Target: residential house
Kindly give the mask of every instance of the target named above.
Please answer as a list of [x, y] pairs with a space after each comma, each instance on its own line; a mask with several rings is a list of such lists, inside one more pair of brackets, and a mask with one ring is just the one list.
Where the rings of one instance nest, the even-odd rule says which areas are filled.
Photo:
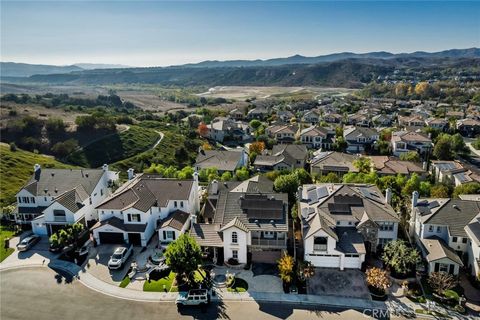
[[313, 124], [311, 125], [316, 125], [319, 123], [320, 119], [320, 115], [318, 111], [316, 110], [311, 110], [309, 111], [308, 111], [303, 115], [302, 120], [303, 122]]
[[351, 125], [365, 127], [369, 127], [371, 122], [369, 116], [365, 114], [357, 113], [348, 116], [348, 124]]
[[166, 179], [157, 175], [141, 174], [133, 177], [133, 170], [129, 174], [130, 180], [122, 186], [113, 194], [96, 207], [100, 221], [91, 228], [96, 244], [117, 243], [128, 243], [145, 247], [154, 234], [158, 230], [160, 242], [169, 242], [175, 240], [182, 233], [188, 229], [191, 217], [196, 215], [199, 211], [198, 175], [195, 171], [193, 180]]
[[379, 115], [375, 115], [372, 119], [373, 123], [376, 127], [389, 127], [391, 126], [393, 122], [393, 118], [391, 115], [383, 114], [377, 114]]
[[268, 136], [274, 139], [279, 143], [293, 143], [295, 140], [295, 135], [298, 130], [298, 126], [294, 125], [286, 124], [282, 124], [278, 125], [274, 125], [267, 127], [265, 131]]
[[211, 124], [207, 125], [208, 131], [207, 138], [223, 143], [225, 141], [238, 141], [243, 142], [250, 141], [252, 137], [251, 133], [251, 129], [248, 124], [240, 121], [234, 121], [231, 119], [222, 117], [218, 117], [213, 120]]
[[214, 181], [208, 186], [208, 198], [202, 212], [205, 223], [194, 223], [189, 233], [203, 249], [211, 254], [214, 264], [220, 261], [228, 263], [235, 261], [241, 264], [247, 263], [249, 254], [252, 262], [275, 263], [281, 257], [281, 253], [287, 249], [288, 219], [288, 195], [283, 193], [274, 193], [273, 188], [273, 183], [264, 177], [259, 175], [242, 182], [234, 181], [221, 183]]
[[318, 152], [314, 154], [314, 158], [310, 161], [311, 174], [326, 175], [330, 173], [334, 173], [340, 176], [344, 175], [345, 173], [352, 172], [358, 173], [358, 169], [354, 166], [353, 162], [359, 158], [357, 155], [354, 155], [332, 151], [327, 151], [325, 152]]
[[360, 269], [367, 254], [375, 252], [389, 242], [397, 238], [399, 218], [389, 203], [391, 199], [391, 190], [385, 198], [376, 186], [360, 184], [330, 184], [304, 185], [299, 190], [299, 213], [301, 214], [302, 232], [304, 252], [304, 260], [310, 262], [316, 267], [338, 268], [343, 271], [345, 268]]
[[304, 168], [305, 166], [308, 155], [308, 151], [304, 145], [290, 144], [292, 145], [274, 145], [271, 151], [265, 150], [263, 154], [256, 157], [254, 163], [254, 167], [256, 171], [265, 172], [275, 170], [291, 170], [299, 168]]
[[221, 174], [227, 171], [233, 173], [239, 168], [247, 166], [248, 162], [248, 155], [243, 148], [238, 149], [226, 150], [206, 150], [200, 149], [196, 159], [195, 166], [195, 171], [200, 171], [201, 169], [216, 168], [220, 174]]
[[465, 183], [474, 182], [480, 182], [480, 171], [479, 169], [457, 160], [453, 161], [439, 160], [433, 160], [430, 167], [430, 171], [436, 182], [455, 185], [456, 187]]
[[247, 116], [246, 116], [248, 120], [252, 120], [255, 119], [260, 120], [264, 120], [268, 117], [269, 113], [267, 109], [265, 108], [260, 107], [256, 107], [248, 111]]
[[467, 269], [472, 276], [478, 277], [480, 273], [480, 214], [472, 219], [464, 228], [467, 235], [469, 239], [468, 243], [467, 254], [467, 263], [466, 265]]
[[313, 148], [318, 149], [320, 148], [325, 149], [330, 149], [333, 143], [332, 140], [332, 136], [335, 136], [333, 131], [329, 136], [329, 130], [326, 128], [315, 126], [311, 126], [301, 130], [298, 134], [298, 138], [301, 143], [307, 146], [307, 148]]
[[425, 178], [427, 174], [426, 169], [426, 164], [411, 162], [413, 161], [403, 161], [398, 159], [398, 158], [386, 156], [370, 156], [373, 168], [376, 173], [381, 176], [390, 175], [395, 175], [402, 174], [400, 175], [410, 176], [415, 173], [422, 178]]
[[463, 111], [455, 111], [451, 110], [446, 113], [446, 117], [449, 119], [453, 119], [458, 120], [465, 118], [465, 112]]
[[371, 149], [373, 144], [379, 139], [379, 134], [376, 130], [369, 128], [365, 127], [349, 126], [345, 126], [343, 134], [344, 138], [347, 143], [347, 153], [362, 153], [367, 150]]
[[95, 222], [96, 218], [94, 207], [110, 194], [110, 188], [118, 179], [118, 173], [109, 170], [106, 164], [100, 169], [59, 169], [41, 168], [40, 164], [35, 164], [33, 175], [16, 195], [17, 203], [15, 218], [17, 223], [24, 224], [31, 224], [34, 233], [40, 235], [50, 235], [67, 226], [76, 223], [80, 223], [86, 226]]
[[444, 198], [440, 199], [419, 199], [416, 190], [412, 195], [412, 204], [410, 226], [410, 235], [417, 243], [422, 250], [423, 256], [426, 257], [428, 264], [428, 272], [436, 272], [441, 271], [456, 275], [458, 274], [459, 270], [463, 265], [463, 261], [468, 261], [468, 254], [470, 243], [469, 237], [465, 229], [480, 213], [480, 202], [476, 201]]
[[241, 110], [237, 108], [235, 108], [229, 112], [229, 116], [233, 119], [239, 121], [243, 120], [245, 117], [244, 111]]
[[295, 118], [295, 116], [291, 111], [287, 110], [280, 110], [276, 112], [276, 117], [278, 121], [285, 123], [289, 123], [292, 118]]
[[398, 122], [400, 126], [407, 127], [422, 127], [425, 125], [425, 121], [421, 116], [417, 115], [412, 115], [414, 116], [398, 116]]
[[471, 119], [470, 118], [466, 119], [458, 120], [456, 124], [457, 130], [464, 136], [473, 137], [480, 133], [480, 121], [476, 119]]
[[341, 123], [343, 120], [343, 116], [337, 113], [328, 113], [323, 116], [323, 120], [328, 123]]
[[431, 152], [432, 148], [432, 141], [427, 135], [413, 131], [409, 131], [403, 130], [403, 131], [392, 132], [391, 142], [393, 154], [396, 156], [400, 156], [403, 152], [404, 153], [411, 151], [415, 151], [421, 155], [425, 155]]
[[440, 130], [441, 131], [445, 131], [447, 128], [449, 124], [448, 120], [444, 119], [436, 118], [430, 118], [425, 121], [426, 125], [434, 129]]

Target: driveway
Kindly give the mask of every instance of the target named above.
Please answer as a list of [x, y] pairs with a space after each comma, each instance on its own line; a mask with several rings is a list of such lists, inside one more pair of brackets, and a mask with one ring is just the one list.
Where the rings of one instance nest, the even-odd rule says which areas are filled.
[[116, 244], [106, 244], [90, 248], [88, 261], [85, 267], [90, 274], [103, 281], [111, 284], [118, 285], [123, 279], [126, 275], [132, 262], [137, 254], [139, 253], [142, 248], [140, 247], [134, 247], [133, 253], [126, 262], [123, 267], [117, 270], [108, 270], [108, 262], [115, 249], [122, 245]]
[[48, 264], [49, 260], [57, 257], [59, 255], [49, 251], [49, 245], [48, 238], [45, 236], [41, 237], [41, 240], [33, 247], [27, 251], [20, 252], [16, 250], [16, 245], [23, 239], [32, 233], [24, 232], [21, 236], [12, 238], [10, 241], [10, 247], [15, 248], [15, 251], [2, 262], [2, 264], [14, 264], [19, 261], [26, 260], [28, 259], [31, 262], [44, 262]]
[[312, 278], [308, 280], [307, 289], [308, 294], [338, 296], [356, 298], [370, 299], [370, 294], [366, 284], [364, 275], [360, 270], [350, 269], [342, 271], [337, 269], [321, 268], [315, 268], [315, 274]]

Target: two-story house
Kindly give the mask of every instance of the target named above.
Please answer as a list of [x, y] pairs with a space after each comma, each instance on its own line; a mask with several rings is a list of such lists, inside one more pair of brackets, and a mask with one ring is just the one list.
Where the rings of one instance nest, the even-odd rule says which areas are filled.
[[33, 232], [39, 235], [50, 235], [65, 227], [78, 222], [86, 226], [95, 222], [96, 218], [94, 207], [110, 194], [110, 188], [118, 179], [118, 173], [109, 170], [106, 164], [100, 169], [57, 169], [43, 168], [36, 164], [31, 178], [17, 194], [16, 222], [22, 224], [31, 223]]
[[254, 165], [255, 170], [262, 172], [265, 172], [275, 170], [291, 170], [300, 168], [304, 168], [308, 157], [308, 152], [305, 145], [288, 144], [282, 145], [274, 145], [272, 150], [266, 150], [255, 158]]
[[288, 220], [288, 195], [273, 192], [273, 183], [264, 177], [259, 175], [242, 182], [233, 181], [221, 183], [214, 181], [208, 186], [208, 198], [202, 212], [203, 223], [193, 223], [190, 233], [200, 246], [210, 253], [215, 263], [227, 262], [232, 258], [241, 264], [247, 263], [249, 254], [252, 262], [258, 262], [275, 263], [281, 256], [282, 251], [286, 250], [287, 246]]
[[480, 202], [478, 201], [445, 198], [439, 199], [419, 199], [417, 191], [412, 194], [412, 204], [410, 224], [410, 236], [416, 241], [428, 263], [428, 272], [435, 272], [441, 271], [457, 275], [461, 266], [463, 266], [463, 261], [468, 261], [468, 249], [470, 245], [469, 237], [465, 229], [475, 218], [480, 212]]
[[157, 175], [141, 174], [134, 176], [131, 170], [129, 176], [130, 180], [122, 186], [95, 208], [98, 212], [99, 222], [91, 228], [96, 244], [115, 243], [129, 243], [145, 247], [157, 229], [160, 242], [171, 242], [188, 229], [191, 217], [199, 213], [198, 179], [198, 175], [195, 171], [193, 180], [166, 179]]
[[415, 151], [422, 155], [430, 153], [432, 149], [432, 141], [429, 137], [424, 134], [412, 131], [405, 131], [401, 131], [393, 132], [391, 139], [392, 151], [395, 156], [399, 156], [403, 153], [411, 151]]
[[318, 111], [316, 110], [310, 110], [306, 112], [305, 113], [302, 118], [302, 121], [309, 124], [316, 125], [319, 123], [320, 119], [320, 115]]
[[468, 257], [466, 266], [470, 274], [478, 278], [480, 274], [480, 214], [476, 215], [465, 227], [465, 231], [469, 239], [469, 245], [467, 249], [467, 255]]
[[328, 184], [304, 185], [299, 189], [299, 213], [301, 217], [304, 254], [304, 260], [309, 261], [316, 267], [338, 268], [342, 271], [346, 268], [360, 269], [365, 259], [366, 254], [376, 251], [390, 241], [397, 239], [399, 217], [389, 203], [392, 197], [391, 190], [387, 190], [385, 198], [376, 186], [361, 184]]
[[458, 186], [466, 183], [473, 182], [480, 182], [480, 170], [475, 167], [459, 161], [457, 160], [453, 161], [443, 160], [435, 160], [431, 162], [430, 171], [436, 182], [447, 184], [451, 184], [454, 186]]
[[310, 163], [310, 169], [312, 174], [326, 175], [330, 173], [334, 173], [341, 176], [349, 172], [354, 172], [358, 173], [358, 169], [353, 164], [359, 157], [356, 155], [349, 154], [332, 151], [328, 151], [324, 152], [318, 152], [314, 153], [314, 156]]
[[472, 119], [468, 118], [466, 119], [458, 120], [456, 124], [457, 130], [464, 136], [473, 137], [478, 134], [480, 133], [480, 121], [476, 119]]
[[330, 136], [329, 138], [329, 133], [328, 129], [321, 127], [313, 126], [300, 130], [298, 134], [299, 141], [303, 144], [307, 146], [307, 148], [311, 148], [320, 149], [318, 148], [326, 149], [330, 149], [332, 146], [332, 141]]
[[251, 133], [251, 129], [248, 124], [240, 121], [235, 121], [231, 119], [227, 118], [215, 118], [211, 124], [207, 125], [208, 131], [206, 137], [212, 140], [220, 142], [229, 141], [238, 141], [242, 142], [248, 141], [252, 138]]
[[344, 138], [347, 143], [347, 147], [346, 151], [349, 153], [362, 153], [367, 150], [372, 148], [372, 144], [379, 139], [379, 134], [376, 130], [369, 128], [365, 127], [349, 126], [345, 126], [343, 134]]
[[293, 143], [295, 140], [295, 135], [298, 130], [298, 126], [294, 125], [285, 125], [281, 124], [283, 125], [274, 125], [267, 127], [265, 131], [268, 136], [274, 139], [279, 143]]

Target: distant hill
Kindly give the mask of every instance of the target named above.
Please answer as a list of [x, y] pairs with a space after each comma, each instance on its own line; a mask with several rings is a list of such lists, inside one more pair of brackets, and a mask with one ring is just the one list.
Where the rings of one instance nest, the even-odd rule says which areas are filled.
[[68, 73], [74, 71], [80, 71], [85, 70], [77, 66], [64, 66], [42, 65], [21, 63], [7, 62], [0, 62], [0, 73], [1, 77], [27, 77], [38, 74], [49, 74]]
[[126, 68], [130, 68], [130, 66], [118, 64], [104, 64], [86, 63], [76, 63], [72, 66], [76, 66], [80, 68], [85, 70], [100, 69], [111, 69]]

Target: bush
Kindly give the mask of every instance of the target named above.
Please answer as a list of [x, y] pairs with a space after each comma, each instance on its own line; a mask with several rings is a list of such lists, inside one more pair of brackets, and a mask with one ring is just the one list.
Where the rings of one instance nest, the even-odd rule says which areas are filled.
[[15, 143], [13, 142], [11, 142], [10, 145], [10, 151], [14, 152], [17, 151], [17, 147]]
[[228, 264], [231, 265], [238, 265], [239, 263], [238, 259], [233, 258], [229, 258], [228, 260]]
[[121, 282], [119, 285], [119, 287], [123, 288], [127, 287], [131, 280], [130, 279], [127, 275]]

